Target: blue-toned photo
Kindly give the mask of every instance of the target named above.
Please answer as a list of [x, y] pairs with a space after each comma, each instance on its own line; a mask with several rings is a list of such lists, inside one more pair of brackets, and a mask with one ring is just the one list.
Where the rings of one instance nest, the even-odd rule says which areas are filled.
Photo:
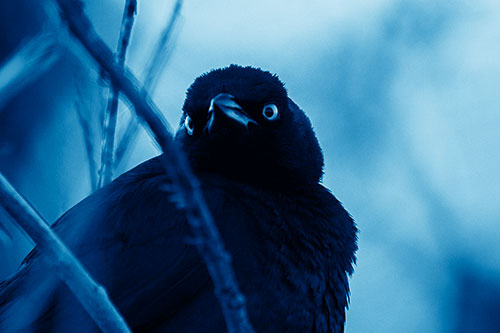
[[365, 332], [500, 333], [500, 28], [500, 4], [488, 0], [451, 2], [423, 0], [330, 1], [72, 0], [0, 0], [0, 332]]

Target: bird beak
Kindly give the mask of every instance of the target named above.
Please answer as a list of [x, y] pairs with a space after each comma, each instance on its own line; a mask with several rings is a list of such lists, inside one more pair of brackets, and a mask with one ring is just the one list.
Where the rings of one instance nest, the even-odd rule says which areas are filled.
[[236, 103], [233, 96], [229, 94], [225, 93], [220, 93], [211, 100], [210, 105], [208, 112], [209, 119], [207, 123], [206, 128], [209, 134], [213, 131], [215, 120], [215, 118], [220, 118], [221, 116], [225, 116], [225, 118], [232, 120], [242, 125], [246, 128], [248, 128], [248, 124], [252, 123], [256, 125], [258, 124], [250, 118], [240, 105]]

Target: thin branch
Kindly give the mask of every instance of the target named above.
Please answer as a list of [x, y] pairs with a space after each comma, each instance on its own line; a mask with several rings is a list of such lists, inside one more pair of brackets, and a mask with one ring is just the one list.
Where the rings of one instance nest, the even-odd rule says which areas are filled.
[[126, 128], [121, 140], [118, 145], [116, 150], [115, 159], [115, 163], [117, 169], [119, 165], [123, 161], [126, 154], [130, 149], [131, 144], [134, 142], [139, 130], [139, 124], [132, 114], [130, 119], [128, 120]]
[[182, 0], [177, 0], [168, 23], [163, 30], [158, 41], [157, 42], [153, 54], [146, 71], [146, 75], [144, 83], [145, 88], [149, 91], [154, 90], [156, 86], [157, 80], [159, 76], [158, 74], [162, 72], [167, 60], [166, 56], [168, 43], [172, 36], [175, 25], [179, 16], [180, 11], [182, 6]]
[[13, 219], [3, 207], [0, 202], [0, 230], [0, 235], [2, 232], [2, 230], [5, 231], [5, 236], [0, 236], [0, 238], [4, 238], [5, 241], [6, 239], [8, 244], [14, 241], [15, 236], [13, 232], [14, 229], [11, 227], [15, 227], [15, 230], [21, 234], [23, 241], [26, 240], [30, 248], [36, 245], [24, 229], [17, 224], [13, 223]]
[[28, 41], [23, 43], [21, 47], [0, 66], [0, 110], [15, 96], [25, 87], [51, 68], [59, 58], [61, 54], [60, 49], [56, 43], [56, 35], [49, 33], [40, 33]]
[[[175, 25], [179, 17], [180, 11], [182, 7], [182, 0], [177, 0], [168, 22], [155, 45], [153, 54], [148, 63], [144, 81], [144, 88], [153, 96], [159, 78], [165, 67], [172, 52], [168, 52], [168, 48], [171, 44], [170, 41], [172, 37]], [[138, 133], [138, 124], [134, 117], [131, 117], [127, 124], [124, 134], [117, 148], [115, 163], [117, 165], [122, 161], [131, 144], [134, 140]]]
[[[104, 142], [101, 154], [101, 168], [99, 172], [99, 179], [98, 186], [99, 188], [111, 182], [114, 163], [114, 158], [113, 154], [118, 104], [118, 98], [119, 90], [113, 85], [111, 85], [111, 91], [108, 99], [107, 110], [105, 117], [105, 135]], [[137, 0], [126, 0], [124, 11], [123, 13], [119, 40], [117, 50], [116, 60], [118, 65], [124, 67], [126, 52], [129, 44], [132, 28], [134, 23], [134, 19], [137, 9]]]
[[108, 297], [105, 289], [94, 281], [76, 258], [57, 236], [39, 214], [13, 187], [0, 172], [0, 202], [5, 209], [36, 243], [43, 259], [75, 295], [80, 302], [102, 331], [107, 332], [131, 332], [124, 320], [115, 308]]
[[136, 113], [163, 151], [162, 163], [167, 175], [171, 177], [172, 184], [177, 200], [181, 202], [194, 236], [201, 241], [195, 243], [199, 252], [205, 263], [214, 283], [215, 293], [221, 305], [229, 332], [252, 332], [253, 330], [247, 316], [245, 300], [239, 289], [231, 264], [231, 257], [225, 250], [219, 233], [201, 191], [199, 182], [192, 172], [184, 154], [173, 140], [171, 132], [166, 122], [146, 91], [129, 71], [116, 63], [111, 51], [97, 35], [88, 19], [83, 12], [83, 4], [79, 1], [73, 0], [57, 0], [62, 18], [66, 20], [69, 29], [87, 51], [103, 69], [107, 71], [114, 85], [118, 87], [134, 107]]
[[79, 83], [77, 82], [77, 92], [78, 98], [76, 103], [75, 101], [75, 106], [80, 126], [81, 127], [88, 161], [88, 168], [91, 187], [92, 192], [97, 189], [97, 165], [94, 156], [94, 145], [93, 140], [94, 136], [92, 132], [91, 125], [85, 114], [85, 111], [83, 105], [85, 99], [79, 87]]

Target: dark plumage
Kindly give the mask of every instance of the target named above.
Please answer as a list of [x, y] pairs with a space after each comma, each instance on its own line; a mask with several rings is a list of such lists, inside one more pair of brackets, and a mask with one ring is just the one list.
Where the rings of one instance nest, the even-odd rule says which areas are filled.
[[[352, 273], [356, 246], [356, 229], [351, 218], [331, 193], [319, 183], [323, 166], [322, 153], [307, 116], [288, 98], [285, 88], [276, 76], [258, 69], [233, 65], [201, 76], [189, 87], [180, 126], [175, 138], [187, 154], [232, 260], [237, 279], [246, 299], [250, 320], [257, 331], [279, 332], [292, 331], [343, 332], [348, 296], [348, 275]], [[192, 242], [185, 217], [169, 199], [169, 195], [164, 189], [168, 179], [156, 157], [133, 169], [73, 207], [54, 224], [53, 228], [81, 261], [95, 279], [104, 286], [133, 331], [216, 332], [225, 330], [224, 319], [214, 294], [211, 279]], [[17, 273], [0, 285], [0, 332], [29, 328], [45, 332], [96, 331], [95, 325], [67, 288], [45, 267], [36, 248], [26, 258]]]

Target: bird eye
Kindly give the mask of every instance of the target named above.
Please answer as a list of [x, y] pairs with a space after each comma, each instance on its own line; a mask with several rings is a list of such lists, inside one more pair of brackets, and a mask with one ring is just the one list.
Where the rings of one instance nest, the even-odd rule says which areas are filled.
[[186, 130], [189, 135], [193, 135], [194, 129], [194, 124], [192, 118], [188, 115], [187, 114], [184, 123]]
[[270, 121], [273, 121], [279, 118], [279, 112], [278, 107], [274, 104], [268, 104], [263, 107], [262, 113], [265, 118]]

